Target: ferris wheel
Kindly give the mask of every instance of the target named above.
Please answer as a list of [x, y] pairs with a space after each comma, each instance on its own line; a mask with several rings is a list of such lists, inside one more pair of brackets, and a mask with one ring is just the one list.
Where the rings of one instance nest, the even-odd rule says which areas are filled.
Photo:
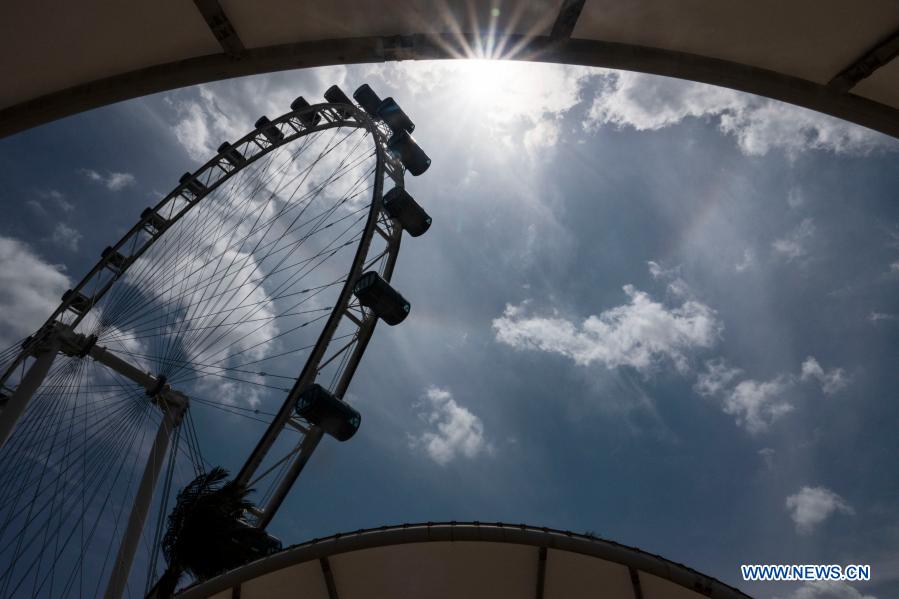
[[[427, 230], [432, 220], [405, 188], [404, 174], [421, 175], [431, 162], [413, 138], [414, 123], [392, 98], [382, 99], [366, 84], [348, 98], [336, 85], [327, 90], [324, 103], [311, 104], [301, 97], [279, 118], [261, 117], [246, 136], [221, 146], [211, 160], [182, 179], [158, 204], [143, 211], [137, 223], [108, 249], [35, 334], [0, 353], [0, 597], [142, 596], [153, 590], [164, 566], [161, 557], [168, 511], [188, 494], [234, 487], [256, 489], [252, 504], [243, 504], [234, 525], [248, 534], [229, 537], [248, 556], [273, 552], [281, 543], [264, 532], [325, 434], [345, 442], [360, 427], [361, 415], [344, 397], [379, 319], [396, 326], [407, 317], [411, 304], [390, 284], [404, 231], [416, 238]], [[229, 426], [251, 421], [262, 433], [255, 445], [240, 446]], [[208, 459], [211, 449], [240, 463], [229, 480]]]

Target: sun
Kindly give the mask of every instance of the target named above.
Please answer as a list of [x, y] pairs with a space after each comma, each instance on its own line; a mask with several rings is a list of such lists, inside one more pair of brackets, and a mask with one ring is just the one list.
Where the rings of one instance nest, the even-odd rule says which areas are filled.
[[459, 90], [466, 98], [477, 102], [494, 103], [503, 92], [503, 88], [507, 88], [512, 82], [509, 75], [509, 63], [502, 60], [474, 58], [456, 61], [453, 65], [456, 71]]

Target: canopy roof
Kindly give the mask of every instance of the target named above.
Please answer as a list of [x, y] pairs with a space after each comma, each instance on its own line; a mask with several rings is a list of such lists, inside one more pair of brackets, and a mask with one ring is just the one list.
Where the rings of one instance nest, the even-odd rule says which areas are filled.
[[229, 77], [284, 69], [389, 60], [456, 58], [474, 55], [619, 68], [679, 77], [751, 92], [819, 110], [899, 137], [899, 21], [899, 1], [791, 0], [679, 0], [494, 0], [411, 0], [407, 2], [334, 0], [319, 2], [288, 0], [197, 0], [193, 2], [140, 2], [136, 0], [80, 0], [76, 2], [6, 2], [0, 28], [0, 136], [94, 107], [158, 91]]
[[182, 592], [177, 598], [256, 599], [302, 596], [306, 599], [445, 599], [464, 597], [470, 599], [575, 599], [601, 596], [608, 599], [748, 599], [744, 593], [686, 567], [639, 550], [589, 536], [523, 525], [470, 523], [428, 523], [376, 528], [314, 540], [252, 563]]

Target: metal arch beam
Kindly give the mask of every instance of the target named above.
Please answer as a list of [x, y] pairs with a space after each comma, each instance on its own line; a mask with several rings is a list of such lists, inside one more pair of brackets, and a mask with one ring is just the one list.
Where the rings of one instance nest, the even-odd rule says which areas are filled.
[[838, 92], [847, 92], [864, 79], [870, 76], [878, 69], [892, 61], [899, 53], [899, 29], [878, 44], [832, 79], [826, 86]]
[[322, 556], [319, 560], [323, 578], [326, 586], [329, 599], [339, 599], [339, 597], [334, 579], [329, 560], [326, 556]]
[[536, 599], [544, 599], [546, 569], [547, 555], [548, 551], [546, 546], [540, 546], [538, 552], [537, 576], [536, 583], [536, 591], [535, 595]]
[[240, 58], [246, 50], [233, 25], [221, 6], [218, 0], [194, 0], [194, 3], [206, 22], [210, 30], [227, 55], [233, 58]]
[[634, 599], [643, 599], [642, 587], [639, 575], [639, 571], [630, 565], [628, 568], [629, 572], [630, 579], [633, 591]]
[[[478, 36], [434, 35], [417, 34], [409, 36], [383, 36], [325, 40], [248, 49], [239, 61], [225, 54], [207, 55], [154, 66], [83, 84], [0, 110], [0, 138], [66, 116], [108, 104], [174, 88], [258, 73], [341, 64], [353, 64], [412, 59], [425, 60], [456, 58], [467, 56], [465, 45], [477, 48]], [[803, 79], [764, 69], [699, 55], [634, 45], [582, 39], [558, 39], [510, 35], [496, 37], [496, 47], [522, 48], [512, 59], [622, 69], [680, 78], [726, 87], [784, 101], [834, 116], [899, 138], [899, 109]]]
[[578, 21], [586, 0], [563, 0], [556, 19], [552, 28], [550, 36], [554, 39], [565, 39], [570, 38]]

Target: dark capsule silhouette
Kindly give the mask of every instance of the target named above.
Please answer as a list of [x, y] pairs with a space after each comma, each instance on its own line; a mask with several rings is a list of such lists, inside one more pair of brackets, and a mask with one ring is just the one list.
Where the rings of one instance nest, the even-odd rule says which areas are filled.
[[218, 149], [218, 153], [224, 157], [232, 166], [239, 167], [246, 163], [246, 158], [235, 148], [228, 142], [223, 142]]
[[353, 293], [359, 300], [360, 304], [372, 310], [372, 312], [388, 324], [392, 326], [401, 323], [408, 315], [411, 307], [410, 303], [375, 271], [368, 271], [358, 278], [353, 289]]
[[431, 160], [407, 131], [401, 131], [391, 136], [387, 144], [388, 150], [398, 156], [403, 164], [410, 173], [415, 176], [419, 176], [427, 170], [431, 164]]
[[276, 143], [284, 139], [284, 135], [266, 116], [262, 116], [256, 121], [255, 126], [271, 143]]
[[356, 101], [370, 116], [377, 117], [377, 111], [381, 103], [381, 99], [371, 88], [368, 84], [363, 84], [354, 92], [353, 97]]
[[184, 188], [189, 190], [193, 195], [198, 196], [206, 192], [206, 186], [201, 182], [195, 178], [189, 171], [180, 177], [179, 182]]
[[383, 207], [390, 216], [398, 221], [403, 228], [413, 237], [418, 237], [427, 231], [431, 224], [431, 218], [406, 190], [396, 186], [383, 197]]
[[321, 115], [316, 112], [313, 112], [308, 110], [311, 106], [302, 96], [298, 96], [290, 105], [291, 111], [300, 112], [296, 117], [308, 127], [314, 127], [321, 119]]
[[377, 111], [377, 116], [383, 120], [390, 128], [395, 133], [403, 131], [411, 133], [415, 130], [415, 125], [408, 116], [396, 102], [392, 97], [388, 97], [379, 104]]
[[[324, 97], [327, 102], [334, 104], [341, 104], [352, 105], [352, 101], [346, 95], [337, 85], [333, 85], [324, 93]], [[340, 115], [344, 118], [349, 118], [352, 114], [349, 110], [337, 109]]]
[[296, 403], [295, 411], [298, 416], [320, 427], [331, 436], [340, 441], [345, 441], [351, 438], [357, 431], [361, 423], [361, 414], [348, 404], [317, 384], [313, 384], [302, 392]]

